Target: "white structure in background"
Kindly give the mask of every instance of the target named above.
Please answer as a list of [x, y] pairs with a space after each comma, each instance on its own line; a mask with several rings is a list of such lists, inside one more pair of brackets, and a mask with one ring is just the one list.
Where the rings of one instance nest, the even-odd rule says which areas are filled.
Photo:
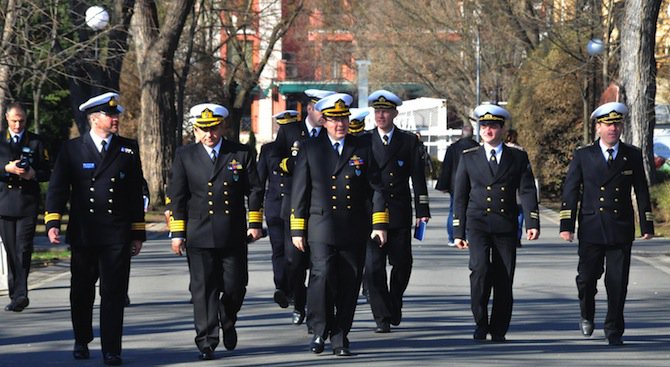
[[8, 291], [8, 270], [7, 255], [5, 251], [3, 243], [0, 237], [0, 294], [3, 294]]
[[[415, 99], [403, 101], [402, 105], [398, 107], [398, 115], [395, 120], [395, 124], [401, 129], [419, 133], [430, 155], [442, 161], [448, 145], [460, 138], [461, 133], [461, 129], [447, 129], [447, 99], [429, 98], [423, 97]], [[374, 113], [371, 112], [366, 119], [366, 129], [370, 129], [374, 128]]]

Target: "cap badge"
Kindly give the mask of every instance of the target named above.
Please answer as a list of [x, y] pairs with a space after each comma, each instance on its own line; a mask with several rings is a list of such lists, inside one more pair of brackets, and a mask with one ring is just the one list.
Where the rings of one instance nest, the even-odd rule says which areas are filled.
[[202, 111], [201, 116], [201, 118], [206, 119], [212, 118], [213, 116], [213, 115], [212, 111], [207, 108], [206, 108]]
[[119, 104], [118, 103], [114, 97], [111, 97], [108, 103], [110, 107], [115, 107]]

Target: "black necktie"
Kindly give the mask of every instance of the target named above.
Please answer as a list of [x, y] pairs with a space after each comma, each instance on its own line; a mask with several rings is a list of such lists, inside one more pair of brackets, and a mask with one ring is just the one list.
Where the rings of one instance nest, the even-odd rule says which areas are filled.
[[19, 139], [20, 139], [19, 135], [15, 135], [13, 138], [13, 143], [17, 145], [19, 144]]
[[316, 137], [317, 135], [317, 130], [316, 128], [312, 128], [310, 137]]
[[101, 143], [100, 157], [103, 158], [104, 158], [105, 154], [106, 154], [106, 150], [107, 142], [106, 140], [102, 140]]
[[383, 144], [386, 146], [390, 145], [389, 144], [389, 137], [388, 135], [384, 135], [382, 138], [383, 140]]
[[339, 157], [340, 153], [339, 154], [339, 149], [340, 143], [339, 142], [335, 142], [333, 145], [334, 150], [338, 157]]
[[216, 150], [212, 149], [211, 153], [211, 157], [212, 163], [215, 163], [217, 158], [217, 155]]
[[496, 157], [496, 153], [495, 149], [491, 149], [490, 153], [491, 155], [489, 162], [489, 165], [493, 174], [495, 175], [497, 173], [498, 165], [497, 159]]
[[609, 148], [608, 150], [607, 148], [608, 155], [607, 159], [607, 163], [608, 167], [612, 167], [611, 166], [613, 162], [614, 157], [613, 156], [614, 150], [613, 148]]

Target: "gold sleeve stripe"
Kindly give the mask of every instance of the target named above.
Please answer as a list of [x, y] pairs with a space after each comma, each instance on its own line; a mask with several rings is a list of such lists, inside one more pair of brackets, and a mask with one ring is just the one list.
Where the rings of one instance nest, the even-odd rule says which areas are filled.
[[284, 172], [288, 172], [287, 164], [288, 158], [283, 158], [280, 163], [280, 167]]
[[252, 223], [261, 223], [263, 220], [263, 211], [261, 210], [259, 211], [249, 211], [249, 222]]
[[654, 219], [654, 214], [651, 212], [645, 212], [645, 215], [646, 221], [653, 221]]
[[531, 219], [538, 219], [539, 217], [539, 213], [534, 211], [531, 211], [530, 214]]
[[61, 214], [57, 213], [53, 213], [45, 212], [44, 218], [44, 222], [47, 223], [51, 221], [60, 221], [61, 219]]
[[184, 220], [175, 220], [171, 218], [169, 227], [170, 231], [175, 232], [181, 232], [185, 231], [186, 225]]
[[166, 195], [165, 201], [165, 205], [169, 205], [171, 202], [171, 198], [167, 196]]
[[428, 195], [419, 195], [419, 203], [424, 204], [425, 204], [429, 203], [429, 199]]
[[290, 229], [293, 230], [305, 230], [306, 228], [305, 223], [305, 219], [303, 218], [298, 218], [293, 215], [291, 215], [290, 220]]
[[453, 219], [453, 226], [456, 227], [460, 226], [460, 220], [458, 219]]
[[389, 223], [389, 213], [387, 209], [386, 211], [382, 212], [377, 212], [373, 213], [372, 218], [372, 224], [376, 224]]
[[131, 230], [138, 231], [142, 231], [146, 230], [146, 223], [144, 222], [136, 222], [131, 224]]

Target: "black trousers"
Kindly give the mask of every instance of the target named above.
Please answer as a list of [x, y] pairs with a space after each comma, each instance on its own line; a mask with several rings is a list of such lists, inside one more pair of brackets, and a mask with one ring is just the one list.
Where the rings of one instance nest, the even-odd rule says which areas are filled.
[[[288, 293], [294, 298], [294, 307], [296, 311], [305, 312], [306, 302], [306, 288], [305, 284], [307, 276], [307, 271], [310, 265], [310, 261], [309, 248], [304, 252], [299, 251], [293, 244], [290, 234], [290, 222], [285, 220], [285, 244], [284, 248], [285, 262], [285, 274], [287, 282]], [[309, 316], [306, 321], [309, 323]]]
[[578, 252], [579, 256], [578, 273], [576, 280], [582, 318], [593, 321], [595, 313], [595, 296], [597, 292], [597, 282], [605, 270], [605, 285], [607, 293], [607, 302], [608, 306], [604, 326], [604, 331], [607, 338], [614, 337], [619, 337], [623, 335], [625, 326], [623, 313], [629, 279], [632, 243], [612, 245], [593, 244], [580, 241]]
[[273, 217], [271, 218], [266, 218], [268, 229], [268, 234], [270, 241], [272, 252], [272, 258], [273, 279], [276, 289], [280, 289], [288, 293], [285, 266], [286, 268], [285, 249], [285, 238], [284, 220], [279, 217]]
[[8, 217], [2, 216], [0, 219], [0, 237], [7, 253], [8, 269], [8, 280], [9, 296], [12, 301], [20, 297], [27, 297], [28, 291], [28, 275], [30, 271], [31, 261], [31, 257], [33, 250], [33, 240], [35, 232], [36, 221], [36, 217]]
[[[369, 301], [375, 321], [379, 323], [385, 321], [397, 325], [401, 320], [402, 299], [409, 282], [413, 263], [411, 247], [411, 235], [410, 227], [406, 228], [388, 229], [388, 242], [381, 248], [372, 240], [368, 240], [365, 261], [365, 276], [367, 283]], [[386, 267], [387, 259], [391, 266], [390, 281], [387, 286], [387, 274]]]
[[319, 335], [325, 339], [330, 335], [332, 348], [349, 347], [349, 342], [347, 338], [353, 322], [361, 280], [362, 271], [365, 252], [365, 242], [350, 244], [346, 247], [341, 247], [319, 242], [310, 242], [310, 260], [311, 264], [310, 279], [307, 295], [308, 309], [308, 319], [315, 335]]
[[[511, 318], [513, 305], [513, 296], [512, 292], [514, 275], [516, 263], [516, 245], [518, 241], [515, 232], [507, 234], [494, 234], [476, 230], [468, 230], [467, 235], [469, 246], [470, 261], [469, 259], [471, 294], [471, 307], [476, 325], [496, 336], [504, 336], [508, 330]], [[488, 305], [492, 289], [494, 294], [492, 304], [490, 320], [488, 314]]]
[[102, 351], [112, 353], [120, 354], [122, 347], [122, 334], [124, 309], [128, 286], [130, 267], [130, 244], [120, 244], [105, 246], [71, 246], [71, 289], [70, 293], [71, 315], [76, 343], [87, 344], [93, 340], [92, 316], [95, 297], [95, 285], [99, 278], [100, 282], [99, 292], [101, 298], [100, 305], [100, 332]]
[[220, 327], [226, 330], [234, 326], [237, 320], [237, 314], [242, 306], [248, 281], [247, 247], [244, 245], [233, 249], [209, 248], [188, 247], [190, 266], [190, 284], [194, 313], [194, 320], [196, 332], [195, 343], [201, 352], [205, 347], [216, 348], [219, 342]]

